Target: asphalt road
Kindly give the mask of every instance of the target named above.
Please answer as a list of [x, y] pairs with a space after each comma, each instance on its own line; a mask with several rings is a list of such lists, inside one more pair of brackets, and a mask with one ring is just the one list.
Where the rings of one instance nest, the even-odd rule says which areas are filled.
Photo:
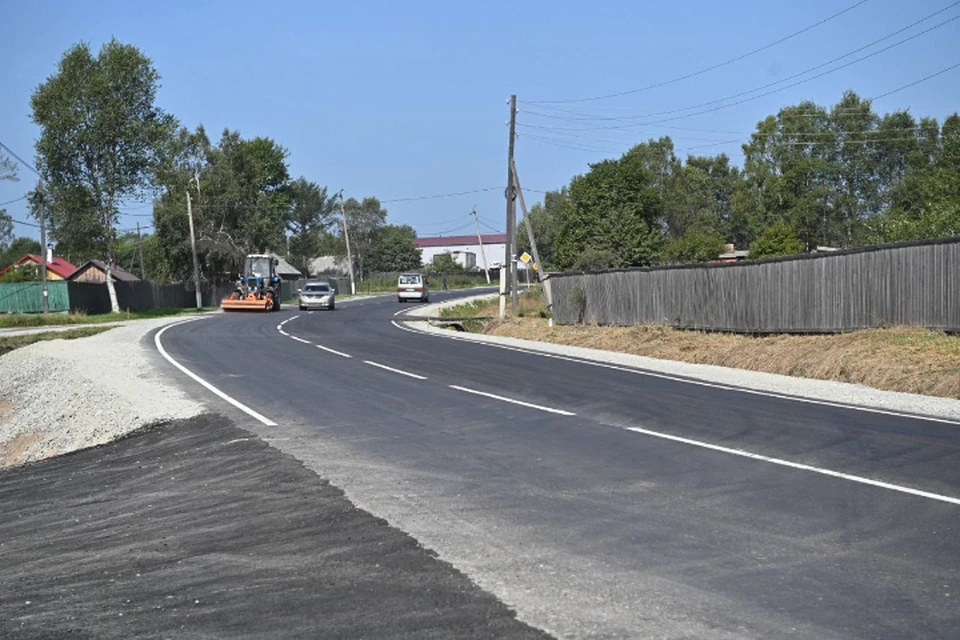
[[960, 425], [783, 399], [406, 331], [392, 322], [403, 307], [387, 297], [341, 304], [335, 312], [221, 315], [172, 327], [162, 335], [162, 344], [178, 362], [230, 396], [255, 408], [270, 424], [257, 423], [182, 375], [183, 384], [344, 490], [350, 500], [414, 536], [516, 610], [520, 619], [562, 637], [955, 638], [960, 620]]

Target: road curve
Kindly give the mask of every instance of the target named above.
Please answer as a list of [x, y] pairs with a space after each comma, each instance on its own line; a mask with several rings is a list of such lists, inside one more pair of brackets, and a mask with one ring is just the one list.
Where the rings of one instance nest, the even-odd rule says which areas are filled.
[[561, 636], [759, 638], [949, 637], [960, 624], [960, 425], [800, 402], [701, 385], [405, 331], [392, 322], [404, 307], [390, 297], [342, 303], [335, 312], [283, 311], [274, 315], [225, 314], [168, 328], [160, 342], [174, 361], [224, 394], [255, 409], [272, 424], [256, 422], [177, 371], [185, 387], [236, 418], [343, 489], [351, 500], [409, 533], [512, 606], [522, 620]]

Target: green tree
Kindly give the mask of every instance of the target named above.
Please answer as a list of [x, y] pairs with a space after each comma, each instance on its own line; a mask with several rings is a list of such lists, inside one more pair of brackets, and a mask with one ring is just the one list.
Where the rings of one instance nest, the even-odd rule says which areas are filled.
[[462, 273], [464, 270], [462, 266], [456, 262], [452, 254], [448, 253], [441, 253], [434, 256], [431, 265], [431, 271], [435, 273], [448, 274]]
[[126, 198], [142, 195], [154, 182], [162, 147], [172, 131], [174, 120], [153, 105], [160, 80], [151, 61], [136, 48], [113, 39], [94, 58], [87, 43], [77, 44], [64, 54], [57, 71], [34, 91], [31, 100], [34, 121], [42, 130], [36, 145], [39, 167], [53, 195], [52, 235], [59, 240], [74, 241], [72, 236], [80, 232], [98, 249], [107, 264], [107, 284], [113, 311], [119, 311], [115, 289], [109, 276], [112, 246], [119, 214], [118, 205]]
[[32, 238], [22, 237], [17, 237], [4, 249], [0, 251], [0, 269], [6, 268], [28, 253], [39, 254], [42, 250], [40, 242]]
[[318, 256], [322, 239], [333, 222], [337, 206], [336, 196], [328, 196], [327, 187], [322, 187], [301, 177], [289, 185], [290, 208], [286, 218], [286, 228], [290, 235], [290, 255], [288, 259], [296, 267], [306, 274], [310, 260]]
[[[369, 269], [371, 259], [377, 247], [379, 233], [385, 224], [388, 211], [382, 207], [379, 200], [374, 197], [366, 197], [361, 201], [351, 198], [342, 203], [347, 222], [353, 260], [357, 268], [357, 278], [362, 280]], [[340, 231], [341, 235], [334, 254], [340, 257], [346, 256], [346, 245], [343, 239], [341, 226]]]
[[690, 230], [681, 238], [672, 238], [667, 240], [664, 247], [664, 261], [670, 263], [685, 263], [706, 262], [715, 259], [726, 250], [726, 244], [723, 237], [713, 229], [707, 228], [699, 229], [695, 228]]
[[521, 254], [526, 251], [532, 255], [532, 249], [527, 236], [526, 225], [530, 223], [537, 246], [540, 259], [543, 264], [543, 269], [549, 271], [556, 268], [555, 246], [562, 215], [560, 210], [570, 205], [569, 190], [566, 186], [557, 191], [550, 191], [545, 194], [543, 203], [535, 203], [528, 212], [528, 218], [519, 222], [517, 235], [518, 241], [517, 253]]
[[225, 130], [217, 146], [212, 146], [201, 128], [194, 132], [181, 130], [171, 142], [162, 173], [164, 191], [154, 204], [154, 223], [157, 237], [172, 278], [188, 280], [192, 274], [186, 194], [191, 194], [198, 255], [202, 268], [201, 280], [218, 283], [233, 279], [246, 254], [281, 250], [284, 246], [284, 225], [290, 209], [288, 168], [286, 162], [287, 150], [269, 138], [243, 139], [238, 132]]
[[760, 259], [781, 256], [801, 254], [804, 250], [804, 244], [791, 224], [782, 220], [775, 221], [756, 238], [750, 247], [749, 259]]
[[[5, 251], [13, 239], [13, 223], [12, 219], [7, 213], [5, 209], [0, 208], [0, 252]], [[17, 172], [17, 164], [0, 150], [0, 181], [18, 181]]]
[[374, 250], [371, 254], [368, 267], [371, 272], [394, 272], [414, 270], [421, 266], [421, 250], [416, 244], [416, 231], [408, 225], [385, 225], [378, 230]]
[[651, 152], [660, 148], [659, 143], [637, 145], [617, 160], [607, 160], [591, 165], [589, 173], [574, 178], [570, 185], [570, 204], [561, 208], [561, 218], [555, 247], [557, 264], [560, 269], [570, 268], [582, 263], [588, 248], [593, 256], [603, 256], [607, 267], [627, 267], [653, 264], [660, 252], [663, 238], [660, 223], [661, 199], [648, 169]]

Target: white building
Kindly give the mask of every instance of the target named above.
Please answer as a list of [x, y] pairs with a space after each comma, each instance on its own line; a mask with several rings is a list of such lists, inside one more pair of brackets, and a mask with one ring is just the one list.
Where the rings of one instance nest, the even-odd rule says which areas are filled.
[[416, 244], [422, 251], [421, 260], [424, 265], [431, 263], [435, 256], [446, 253], [451, 254], [455, 261], [469, 269], [471, 261], [475, 261], [475, 266], [482, 270], [484, 266], [484, 257], [488, 268], [498, 267], [505, 262], [505, 250], [506, 234], [487, 234], [480, 236], [482, 243], [482, 251], [476, 235], [420, 238], [415, 239]]

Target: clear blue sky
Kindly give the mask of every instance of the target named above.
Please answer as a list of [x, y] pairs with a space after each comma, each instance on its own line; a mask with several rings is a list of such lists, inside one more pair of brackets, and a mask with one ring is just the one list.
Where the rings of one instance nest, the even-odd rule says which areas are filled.
[[[762, 47], [855, 4], [858, 0], [636, 2], [435, 1], [273, 2], [30, 1], [6, 3], [0, 14], [0, 140], [31, 162], [38, 130], [30, 119], [29, 94], [54, 71], [65, 49], [84, 40], [96, 50], [113, 35], [149, 55], [163, 79], [157, 103], [190, 128], [202, 123], [214, 139], [227, 126], [245, 136], [271, 136], [289, 150], [290, 172], [354, 197], [375, 196], [386, 202], [389, 223], [412, 225], [421, 236], [473, 232], [469, 212], [475, 204], [487, 232], [504, 228], [508, 95], [517, 93], [520, 107], [516, 160], [524, 189], [556, 189], [600, 159], [617, 156], [641, 140], [670, 134], [681, 155], [727, 153], [739, 164], [740, 145], [763, 117], [804, 99], [832, 106], [847, 88], [872, 98], [960, 62], [960, 19], [845, 69], [743, 104], [656, 124], [617, 129], [630, 121], [597, 118], [640, 116], [712, 101], [777, 81], [850, 52], [948, 6], [956, 5], [915, 27], [833, 65], [846, 63], [960, 15], [960, 4], [945, 0], [871, 0], [793, 39], [694, 78], [610, 99], [546, 105], [530, 101], [579, 99], [633, 90], [701, 70]], [[960, 109], [960, 67], [876, 102], [881, 113], [907, 107], [915, 115], [942, 118]], [[20, 183], [0, 183], [0, 203], [18, 197], [34, 186], [34, 175], [22, 169]], [[125, 211], [147, 217], [124, 216], [121, 228], [150, 224], [150, 206], [128, 202]], [[398, 202], [394, 199], [487, 189], [464, 196]], [[23, 201], [6, 206], [15, 219], [28, 220]], [[562, 120], [538, 114], [571, 116], [570, 111], [587, 115], [588, 120]], [[38, 236], [35, 229], [17, 224], [17, 235]], [[528, 205], [540, 198], [539, 193], [528, 193]]]

